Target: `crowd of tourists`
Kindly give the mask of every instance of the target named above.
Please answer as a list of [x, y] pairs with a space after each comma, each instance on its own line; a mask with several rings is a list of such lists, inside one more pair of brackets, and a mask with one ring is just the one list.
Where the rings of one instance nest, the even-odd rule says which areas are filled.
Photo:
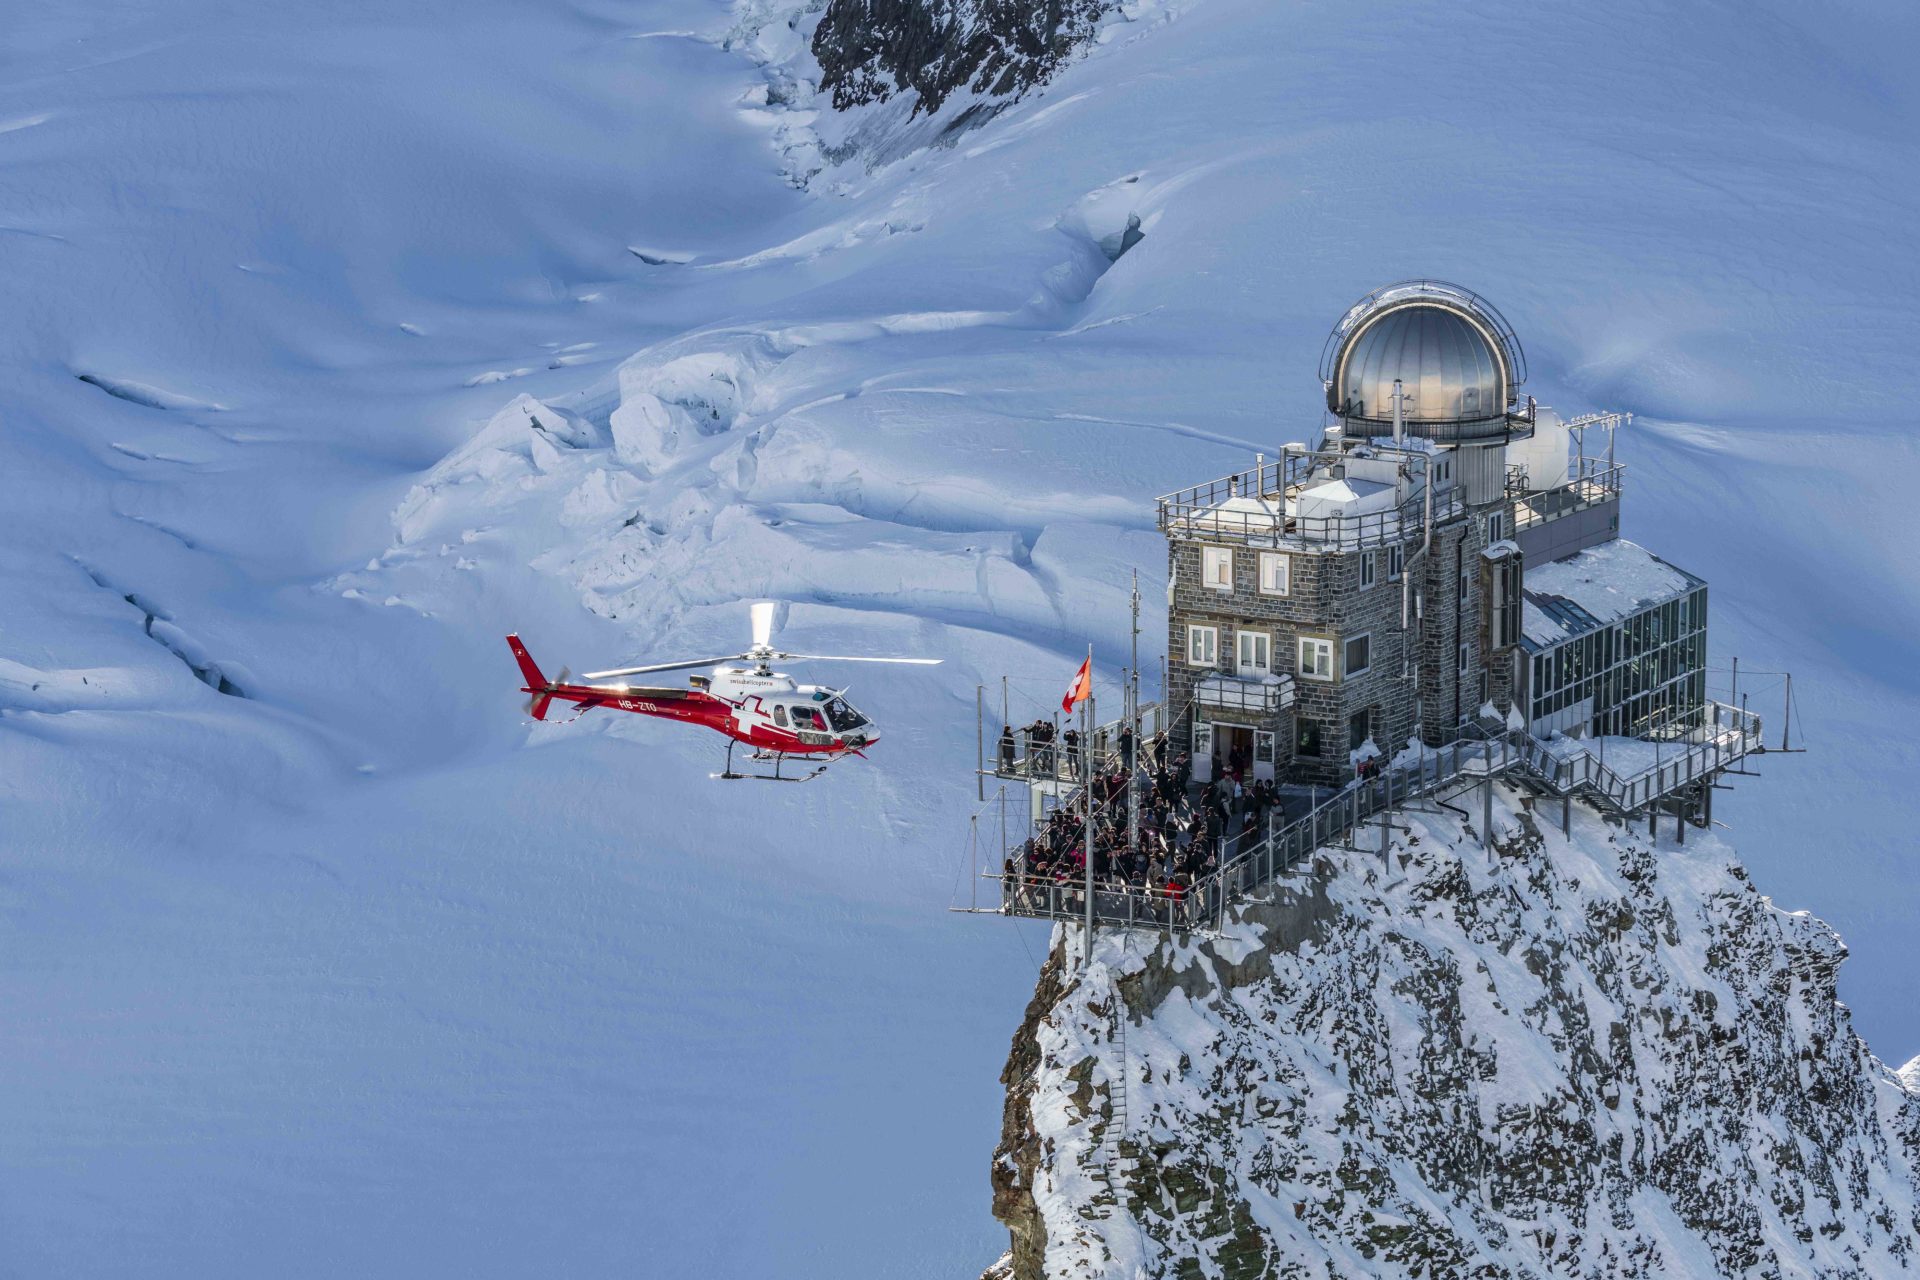
[[[1250, 781], [1245, 759], [1216, 760], [1213, 781], [1195, 785], [1191, 758], [1183, 752], [1169, 759], [1165, 733], [1154, 736], [1137, 755], [1130, 729], [1118, 734], [1118, 750], [1096, 762], [1091, 781], [1092, 822], [1082, 801], [1053, 810], [1034, 835], [1011, 854], [1004, 869], [1011, 889], [1032, 889], [1057, 884], [1071, 890], [1084, 886], [1090, 847], [1095, 888], [1180, 901], [1194, 884], [1258, 838], [1279, 798], [1271, 780]], [[1038, 722], [1024, 729], [1030, 761], [1051, 750], [1051, 725]], [[1128, 839], [1128, 780], [1138, 789], [1136, 809], [1139, 825], [1137, 839]], [[1061, 745], [1072, 754], [1073, 777], [1078, 775], [1080, 738], [1061, 734]], [[1002, 759], [1011, 759], [1012, 729], [1001, 736]]]

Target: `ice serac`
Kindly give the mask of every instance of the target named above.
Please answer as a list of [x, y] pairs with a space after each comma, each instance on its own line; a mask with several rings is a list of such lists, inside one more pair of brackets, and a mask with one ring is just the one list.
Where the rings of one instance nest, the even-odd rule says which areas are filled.
[[1384, 861], [1373, 830], [1356, 840], [1369, 851], [1324, 850], [1272, 896], [1228, 916], [1219, 937], [1176, 941], [1149, 932], [1102, 932], [1088, 964], [1077, 929], [1059, 930], [1007, 1064], [1004, 1133], [993, 1165], [994, 1211], [1011, 1233], [1011, 1249], [988, 1276], [1423, 1277], [1892, 1277], [1920, 1273], [1920, 1066], [1897, 1073], [1870, 1054], [1834, 993], [1844, 945], [1819, 919], [1775, 908], [1720, 839], [1691, 832], [1683, 847], [1575, 810], [1571, 832], [1502, 794], [1490, 853], [1467, 820], [1445, 811], [1408, 814]]
[[1102, 18], [1120, 7], [1115, 0], [1054, 0], [1038, 5], [1021, 0], [829, 0], [812, 40], [812, 51], [822, 71], [821, 85], [839, 111], [904, 95], [911, 99], [914, 111], [934, 112], [958, 89], [993, 98], [1015, 97], [1049, 78], [1071, 56], [1094, 39]]

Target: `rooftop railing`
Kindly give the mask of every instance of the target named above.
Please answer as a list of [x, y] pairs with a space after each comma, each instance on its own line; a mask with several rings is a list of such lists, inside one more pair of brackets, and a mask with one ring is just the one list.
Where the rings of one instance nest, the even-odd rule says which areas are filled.
[[1523, 529], [1592, 507], [1620, 495], [1625, 466], [1596, 459], [1579, 459], [1574, 468], [1575, 474], [1565, 482], [1550, 489], [1533, 492], [1529, 487], [1526, 467], [1517, 465], [1507, 467], [1507, 496], [1514, 502], [1515, 528]]
[[[1360, 514], [1304, 517], [1288, 514], [1289, 498], [1296, 498], [1312, 473], [1313, 459], [1310, 455], [1289, 455], [1280, 462], [1266, 464], [1158, 498], [1158, 528], [1167, 535], [1211, 542], [1230, 542], [1304, 552], [1348, 551], [1401, 541], [1419, 533], [1427, 514], [1424, 496], [1417, 496], [1391, 509]], [[1432, 515], [1436, 522], [1457, 515], [1462, 509], [1457, 488], [1435, 492]]]

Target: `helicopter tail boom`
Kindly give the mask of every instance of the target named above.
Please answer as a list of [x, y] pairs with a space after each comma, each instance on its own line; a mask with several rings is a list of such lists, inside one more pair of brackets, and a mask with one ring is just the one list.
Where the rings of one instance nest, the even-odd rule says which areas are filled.
[[553, 698], [551, 685], [517, 635], [507, 636], [507, 641], [514, 655], [526, 682], [526, 691], [534, 695], [529, 705], [529, 712], [535, 720], [544, 720]]

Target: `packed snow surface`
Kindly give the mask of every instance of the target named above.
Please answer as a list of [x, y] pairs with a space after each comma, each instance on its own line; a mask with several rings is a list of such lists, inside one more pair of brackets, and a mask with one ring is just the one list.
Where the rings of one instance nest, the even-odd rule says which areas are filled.
[[[1601, 624], [1617, 622], [1651, 603], [1674, 598], [1692, 586], [1688, 576], [1624, 536], [1555, 562], [1526, 567], [1524, 589], [1528, 596], [1557, 597], [1577, 605]], [[1523, 625], [1527, 639], [1545, 647], [1574, 634], [1529, 599], [1523, 608]]]
[[[1911, 7], [1657, 4], [1616, 12], [1569, 4], [1316, 6], [1224, 0], [1126, 7], [1052, 84], [972, 129], [885, 109], [835, 119], [806, 84], [808, 12], [796, 0], [248, 6], [20, 6], [0, 50], [0, 737], [0, 1017], [0, 1264], [19, 1275], [478, 1275], [951, 1276], [999, 1251], [983, 1180], [1001, 1103], [996, 1074], [1037, 968], [1034, 929], [962, 917], [976, 689], [1009, 672], [1016, 720], [1054, 704], [1089, 641], [1111, 706], [1132, 568], [1152, 603], [1164, 561], [1150, 498], [1315, 436], [1321, 340], [1352, 300], [1386, 280], [1431, 272], [1493, 297], [1522, 335], [1543, 403], [1629, 410], [1627, 531], [1713, 582], [1715, 662], [1797, 672], [1811, 754], [1771, 762], [1719, 806], [1758, 882], [1785, 904], [1817, 907], [1853, 948], [1841, 990], [1889, 1061], [1920, 1049], [1911, 861], [1920, 581], [1909, 570], [1920, 388]], [[881, 727], [879, 749], [800, 787], [712, 783], [720, 745], [682, 727], [598, 714], [529, 726], [502, 634], [516, 628], [550, 670], [737, 651], [760, 596], [788, 600], [790, 648], [939, 655], [943, 667], [827, 671]], [[1456, 68], [1401, 93], [1393, 69]]]

